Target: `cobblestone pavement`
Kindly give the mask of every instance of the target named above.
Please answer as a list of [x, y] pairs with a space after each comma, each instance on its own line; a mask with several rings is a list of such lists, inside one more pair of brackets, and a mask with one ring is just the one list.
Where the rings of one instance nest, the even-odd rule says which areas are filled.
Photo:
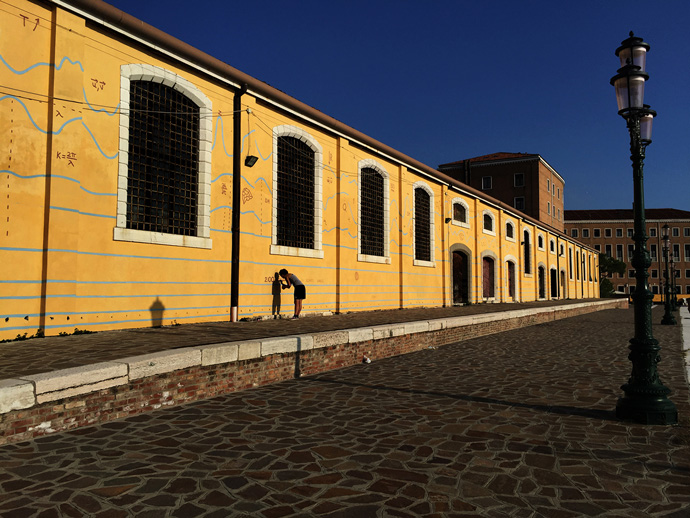
[[168, 326], [160, 328], [145, 328], [74, 335], [63, 337], [54, 336], [38, 339], [0, 343], [0, 379], [5, 379], [80, 366], [177, 348], [270, 337], [338, 330], [399, 322], [405, 322], [515, 310], [583, 303], [582, 299], [523, 303], [499, 304], [484, 304], [465, 306], [405, 309], [348, 313], [321, 317], [308, 317], [293, 321], [288, 319], [231, 322], [216, 322]]
[[[655, 326], [654, 332], [663, 349], [660, 371], [681, 416], [681, 426], [643, 426], [616, 421], [613, 413], [621, 385], [630, 374], [626, 342], [632, 335], [632, 310], [609, 310], [485, 337], [159, 411], [0, 448], [0, 515], [4, 517], [55, 516], [136, 517], [390, 517], [651, 517], [688, 518], [690, 510], [690, 406], [682, 363], [679, 327]], [[654, 322], [661, 320], [661, 312], [654, 310]]]

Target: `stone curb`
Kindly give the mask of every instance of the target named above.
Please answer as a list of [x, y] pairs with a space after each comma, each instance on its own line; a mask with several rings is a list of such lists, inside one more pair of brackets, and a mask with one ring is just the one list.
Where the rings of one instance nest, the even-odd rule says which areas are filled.
[[[223, 343], [165, 351], [80, 367], [26, 376], [15, 379], [0, 380], [0, 414], [33, 407], [38, 404], [127, 384], [135, 380], [198, 366], [207, 366], [245, 361], [273, 355], [379, 340], [399, 336], [430, 332], [490, 322], [497, 322], [547, 313], [552, 313], [557, 320], [557, 313], [589, 307], [593, 308], [618, 307], [620, 300], [599, 301], [543, 308], [525, 309], [495, 313], [382, 325], [302, 335]], [[685, 343], [690, 344], [690, 338]]]

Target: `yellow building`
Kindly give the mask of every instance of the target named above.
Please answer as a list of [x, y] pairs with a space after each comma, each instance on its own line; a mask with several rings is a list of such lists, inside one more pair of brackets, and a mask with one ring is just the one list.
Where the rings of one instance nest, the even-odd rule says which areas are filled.
[[81, 329], [100, 330], [291, 314], [293, 297], [275, 281], [275, 273], [284, 266], [308, 285], [304, 314], [473, 303], [598, 297], [596, 251], [500, 202], [454, 180], [98, 0], [39, 2], [17, 0], [0, 11], [2, 87], [0, 91], [0, 127], [3, 137], [2, 165], [0, 339], [43, 330], [49, 335]]

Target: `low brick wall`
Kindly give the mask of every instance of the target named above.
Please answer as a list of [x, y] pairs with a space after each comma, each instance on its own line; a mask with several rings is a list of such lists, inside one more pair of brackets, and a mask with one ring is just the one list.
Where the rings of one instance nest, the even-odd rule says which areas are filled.
[[168, 351], [77, 368], [0, 381], [0, 444], [25, 440], [48, 434], [109, 421], [165, 407], [208, 398], [264, 385], [361, 363], [364, 356], [375, 360], [457, 342], [463, 340], [605, 309], [628, 307], [626, 298], [544, 308], [540, 308], [344, 330], [316, 334], [227, 343]]

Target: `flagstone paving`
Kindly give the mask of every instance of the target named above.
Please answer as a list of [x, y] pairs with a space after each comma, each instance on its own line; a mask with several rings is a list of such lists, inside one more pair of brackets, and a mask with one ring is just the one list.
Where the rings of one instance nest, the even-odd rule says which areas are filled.
[[[0, 447], [0, 516], [189, 517], [463, 517], [654, 517], [687, 518], [690, 514], [690, 408], [682, 360], [680, 327], [654, 326], [654, 333], [662, 347], [661, 375], [682, 418], [679, 426], [644, 426], [618, 421], [612, 411], [630, 372], [626, 343], [632, 335], [632, 310], [610, 310], [489, 336], [158, 411], [110, 423]], [[661, 320], [661, 312], [654, 310], [654, 322]]]

